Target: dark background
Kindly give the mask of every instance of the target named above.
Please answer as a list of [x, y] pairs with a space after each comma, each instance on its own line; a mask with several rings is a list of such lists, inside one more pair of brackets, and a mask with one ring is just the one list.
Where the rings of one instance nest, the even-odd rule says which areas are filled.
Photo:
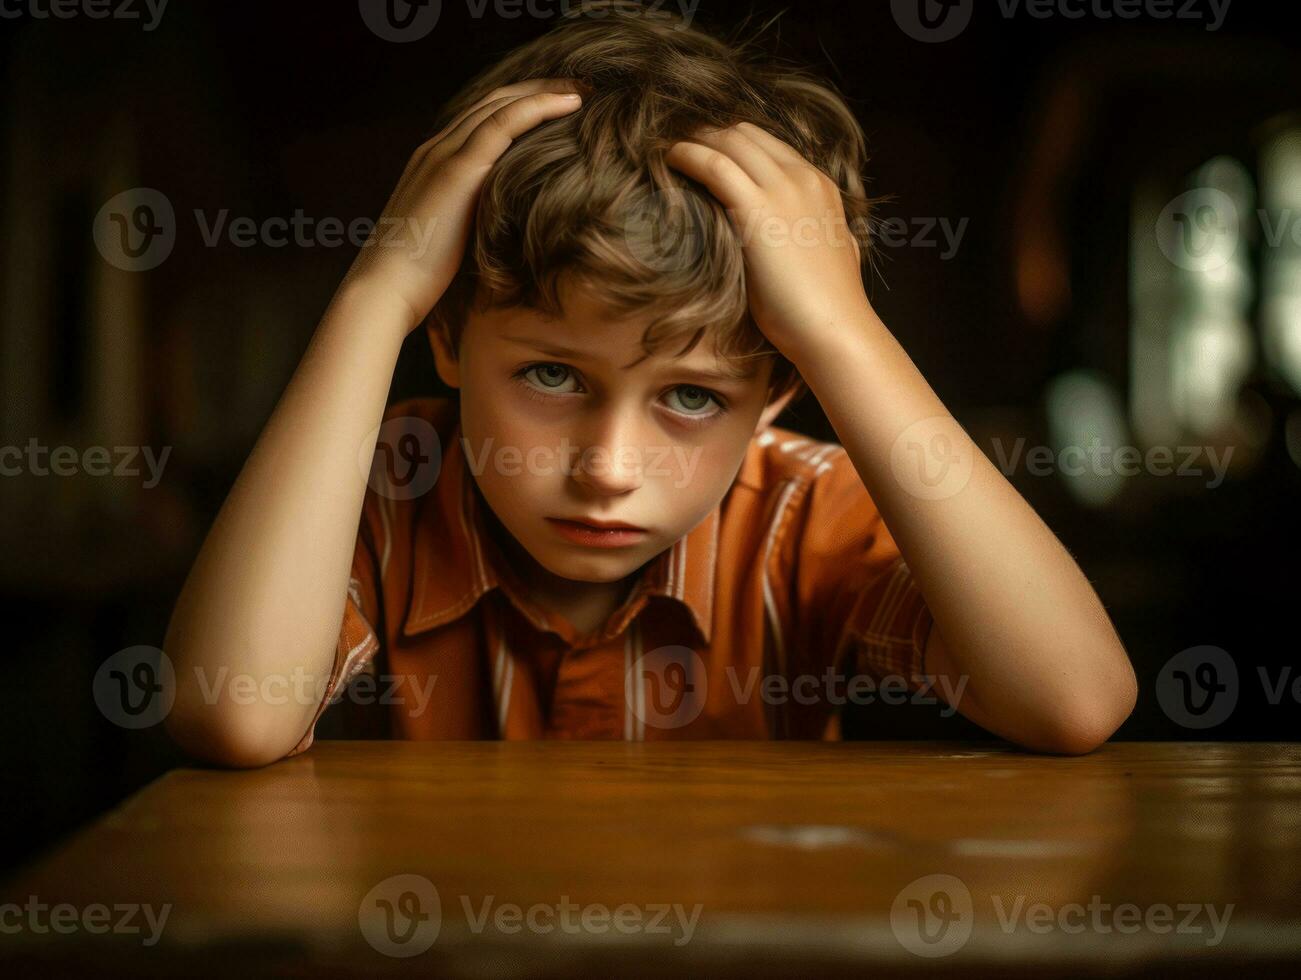
[[[1301, 340], [1280, 348], [1268, 331], [1301, 333], [1301, 245], [1265, 242], [1254, 209], [1281, 201], [1301, 214], [1301, 161], [1267, 153], [1301, 129], [1300, 51], [1290, 5], [1234, 0], [1221, 31], [1207, 32], [1204, 21], [1001, 16], [996, 3], [979, 0], [970, 27], [948, 43], [920, 43], [898, 27], [888, 2], [790, 4], [773, 35], [776, 52], [819, 69], [845, 92], [869, 136], [871, 192], [893, 198], [879, 213], [909, 230], [882, 243], [871, 299], [938, 393], [992, 459], [994, 439], [1059, 446], [1096, 422], [1137, 445], [1232, 447], [1232, 465], [1222, 486], [1207, 488], [1208, 477], [1135, 475], [1095, 496], [1063, 475], [1008, 474], [1077, 558], [1109, 609], [1140, 675], [1141, 701], [1118, 739], [1293, 739], [1301, 713], [1293, 696], [1271, 705], [1257, 672], [1301, 669], [1294, 623], [1301, 468]], [[159, 645], [189, 563], [355, 251], [352, 246], [205, 246], [192, 214], [349, 220], [378, 216], [410, 152], [428, 132], [435, 109], [478, 69], [549, 26], [548, 18], [470, 17], [465, 3], [445, 0], [437, 29], [416, 44], [387, 43], [364, 25], [355, 0], [291, 3], [173, 0], [152, 32], [135, 19], [0, 19], [4, 209], [0, 209], [0, 446], [172, 446], [161, 483], [145, 490], [142, 477], [0, 476], [0, 599], [4, 628], [0, 737], [5, 741], [0, 871], [27, 859], [180, 759], [158, 728], [135, 733], [112, 724], [95, 708], [90, 682], [106, 656], [135, 644]], [[1169, 201], [1212, 178], [1244, 190], [1244, 235], [1229, 280], [1184, 275], [1155, 249], [1156, 216]], [[132, 274], [107, 265], [91, 239], [97, 212], [116, 194], [139, 186], [163, 191], [178, 215], [176, 247], [160, 267]], [[1162, 667], [1181, 650], [1219, 646], [1238, 665], [1237, 708], [1209, 729], [1182, 727], [1158, 702]], [[849, 737], [980, 737], [973, 725], [930, 709], [876, 704], [845, 719]], [[419, 332], [404, 350], [392, 397], [436, 390], [431, 359]], [[761, 21], [781, 5], [702, 0], [696, 22], [726, 31], [751, 11]], [[833, 439], [815, 403], [807, 400], [779, 424]], [[937, 221], [966, 229], [951, 256]]]

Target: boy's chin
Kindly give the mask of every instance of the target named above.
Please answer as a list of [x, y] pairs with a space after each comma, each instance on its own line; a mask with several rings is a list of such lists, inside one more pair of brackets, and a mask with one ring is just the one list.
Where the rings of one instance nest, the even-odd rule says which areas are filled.
[[516, 562], [527, 579], [529, 571], [521, 566], [533, 565], [532, 574], [540, 572], [565, 580], [590, 584], [608, 584], [618, 582], [639, 570], [652, 557], [644, 547], [612, 549], [586, 548], [549, 540], [530, 541], [509, 531], [495, 516], [490, 522], [490, 530], [507, 560]]
[[627, 553], [619, 553], [594, 551], [586, 554], [567, 555], [552, 553], [545, 556], [533, 555], [534, 559], [555, 576], [576, 582], [591, 584], [606, 584], [618, 582], [634, 572], [645, 563], [644, 558]]

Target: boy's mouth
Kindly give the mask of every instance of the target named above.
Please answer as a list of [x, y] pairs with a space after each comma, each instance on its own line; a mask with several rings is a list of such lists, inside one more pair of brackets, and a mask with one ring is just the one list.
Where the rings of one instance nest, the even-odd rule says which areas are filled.
[[599, 519], [576, 516], [568, 518], [549, 518], [549, 519], [588, 527], [598, 530], [622, 530], [645, 531], [645, 528], [622, 521], [604, 521]]
[[572, 542], [588, 546], [609, 547], [626, 546], [638, 542], [648, 533], [646, 529], [622, 522], [605, 522], [584, 518], [554, 518], [550, 517], [546, 520], [563, 536]]

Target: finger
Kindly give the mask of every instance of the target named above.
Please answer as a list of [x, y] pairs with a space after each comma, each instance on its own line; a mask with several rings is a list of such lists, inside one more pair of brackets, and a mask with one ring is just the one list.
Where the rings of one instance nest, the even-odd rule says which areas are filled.
[[785, 174], [780, 164], [764, 148], [735, 126], [719, 130], [702, 130], [692, 134], [692, 139], [718, 150], [730, 157], [743, 169], [754, 183], [761, 187], [771, 187], [777, 181], [784, 179]]
[[424, 144], [412, 156], [398, 182], [394, 195], [399, 196], [415, 183], [426, 181], [429, 167], [438, 163], [454, 154], [464, 143], [481, 121], [497, 109], [523, 96], [506, 96], [487, 102], [462, 119], [455, 129], [445, 133], [437, 142], [431, 141]]
[[428, 144], [413, 157], [399, 180], [394, 196], [399, 196], [413, 185], [426, 180], [430, 166], [436, 165], [456, 154], [484, 121], [498, 111], [520, 100], [535, 97], [542, 94], [551, 94], [554, 98], [556, 93], [535, 93], [531, 95], [510, 95], [502, 96], [480, 104], [478, 108], [463, 117], [455, 129], [445, 134], [439, 142]]
[[578, 91], [573, 79], [542, 78], [523, 81], [494, 89], [458, 114], [434, 136], [420, 144], [413, 153], [398, 185], [399, 189], [426, 169], [428, 164], [448, 157], [458, 149], [479, 122], [496, 108], [524, 95], [542, 91]]
[[516, 138], [544, 121], [571, 113], [581, 105], [581, 97], [574, 93], [545, 92], [521, 97], [497, 109], [483, 119], [465, 141], [459, 153], [473, 160], [487, 164], [494, 162]]
[[459, 113], [437, 134], [426, 142], [426, 146], [436, 144], [458, 129], [461, 123], [490, 103], [498, 102], [504, 98], [533, 94], [546, 91], [557, 92], [576, 92], [581, 90], [575, 80], [566, 78], [539, 78], [513, 83], [493, 90]]
[[771, 157], [784, 166], [813, 166], [807, 159], [787, 143], [761, 127], [746, 121], [737, 124], [738, 130], [767, 151]]
[[523, 94], [498, 98], [485, 103], [463, 118], [452, 131], [438, 143], [431, 147], [427, 155], [436, 159], [445, 159], [459, 150], [484, 120], [498, 110], [524, 97]]
[[727, 155], [710, 146], [692, 141], [682, 141], [672, 145], [665, 155], [665, 161], [671, 166], [702, 184], [730, 211], [742, 209], [760, 193], [758, 187], [742, 167]]

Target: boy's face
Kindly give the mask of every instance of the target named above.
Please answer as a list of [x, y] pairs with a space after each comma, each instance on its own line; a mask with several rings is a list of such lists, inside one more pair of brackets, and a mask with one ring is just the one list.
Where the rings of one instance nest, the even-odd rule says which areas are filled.
[[[455, 359], [438, 332], [430, 334], [440, 376], [460, 392], [461, 423], [468, 463], [483, 496], [504, 528], [546, 571], [569, 580], [607, 583], [622, 580], [701, 523], [730, 487], [755, 431], [775, 419], [786, 400], [767, 404], [771, 359], [727, 362], [713, 352], [707, 336], [687, 355], [673, 357], [681, 342], [647, 356], [640, 343], [647, 321], [639, 317], [612, 321], [586, 289], [562, 290], [565, 314], [557, 320], [523, 307], [470, 314]], [[621, 522], [642, 529], [631, 533], [587, 532], [564, 521]], [[748, 377], [728, 377], [748, 367]]]

